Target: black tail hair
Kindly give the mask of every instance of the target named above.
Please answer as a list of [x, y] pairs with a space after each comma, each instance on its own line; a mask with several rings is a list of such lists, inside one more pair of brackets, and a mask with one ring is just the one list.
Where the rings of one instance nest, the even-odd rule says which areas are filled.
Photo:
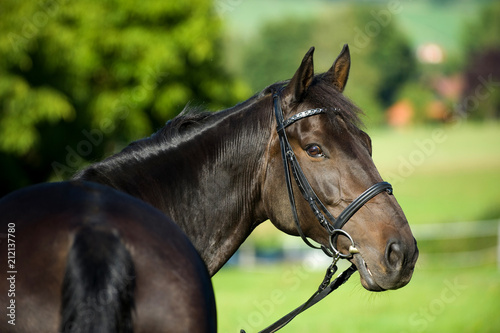
[[93, 226], [85, 226], [76, 233], [73, 244], [68, 255], [66, 271], [63, 284], [61, 313], [62, 317], [60, 332], [67, 333], [102, 333], [106, 332], [133, 333], [132, 314], [134, 307], [135, 273], [133, 262], [130, 254], [120, 239], [116, 231], [98, 224]]

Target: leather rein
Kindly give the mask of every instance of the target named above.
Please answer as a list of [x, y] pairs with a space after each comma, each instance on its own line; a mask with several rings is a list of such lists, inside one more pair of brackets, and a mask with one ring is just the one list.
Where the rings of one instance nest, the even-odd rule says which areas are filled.
[[[332, 277], [338, 269], [336, 264], [340, 258], [347, 259], [352, 258], [353, 254], [359, 253], [351, 236], [342, 228], [357, 211], [371, 199], [384, 191], [392, 196], [392, 186], [387, 182], [380, 182], [373, 185], [361, 194], [344, 209], [337, 218], [332, 215], [316, 194], [307, 179], [300, 166], [286, 135], [286, 128], [299, 120], [315, 115], [328, 113], [326, 109], [320, 108], [312, 109], [300, 112], [285, 120], [281, 106], [280, 89], [273, 94], [275, 116], [285, 174], [285, 179], [294, 221], [299, 234], [305, 243], [312, 248], [321, 249], [329, 256], [334, 259], [327, 270], [325, 276], [317, 291], [303, 304], [260, 332], [258, 333], [268, 333], [275, 332], [283, 327], [299, 314], [318, 302], [347, 281], [358, 268], [353, 264], [343, 272], [339, 274], [335, 280], [331, 282]], [[292, 175], [300, 192], [309, 205], [319, 223], [329, 233], [329, 246], [315, 246], [306, 237], [300, 225], [292, 186], [291, 175]], [[347, 237], [351, 243], [348, 254], [341, 253], [336, 247], [337, 239], [340, 234]], [[240, 333], [246, 333], [242, 329]]]

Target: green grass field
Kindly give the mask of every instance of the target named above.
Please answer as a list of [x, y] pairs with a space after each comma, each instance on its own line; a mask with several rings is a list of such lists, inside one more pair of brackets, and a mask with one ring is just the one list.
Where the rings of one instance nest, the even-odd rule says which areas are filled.
[[[354, 274], [346, 284], [322, 301], [299, 316], [281, 331], [286, 332], [347, 332], [351, 333], [364, 332], [498, 332], [500, 328], [500, 317], [498, 313], [500, 306], [500, 272], [494, 267], [481, 267], [467, 270], [441, 270], [417, 269], [409, 285], [399, 290], [380, 293], [370, 293], [360, 286], [358, 273]], [[321, 280], [323, 272], [309, 271], [301, 265], [285, 266], [260, 267], [246, 271], [235, 269], [225, 269], [218, 273], [213, 279], [217, 299], [219, 332], [237, 332], [242, 328], [248, 333], [258, 332], [308, 299]]]
[[[428, 243], [420, 242], [422, 255], [410, 284], [401, 290], [379, 293], [371, 293], [361, 288], [357, 272], [349, 282], [320, 303], [301, 315], [281, 332], [500, 332], [500, 272], [495, 265], [495, 249], [475, 258], [475, 252], [468, 253], [468, 260], [463, 262], [460, 256], [454, 257], [434, 255]], [[396, 195], [411, 224], [440, 223], [500, 218], [500, 123], [450, 125], [442, 127], [413, 128], [402, 131], [379, 129], [368, 131], [372, 138], [374, 150], [374, 159], [383, 177], [393, 183]], [[260, 266], [246, 270], [225, 267], [213, 279], [218, 304], [219, 332], [237, 332], [244, 327], [248, 333], [259, 331], [306, 300], [313, 292], [322, 279], [323, 271], [312, 271], [300, 264]], [[269, 226], [263, 226], [264, 233], [257, 228], [256, 237], [275, 233], [277, 239], [287, 238]], [[460, 239], [451, 244], [442, 243], [441, 250], [453, 247], [470, 251]], [[476, 245], [480, 246], [484, 241], [479, 238]], [[486, 262], [484, 256], [490, 257]]]
[[450, 125], [441, 127], [411, 128], [405, 131], [381, 130], [368, 131], [372, 138], [374, 161], [382, 176], [393, 184], [396, 196], [404, 210], [411, 224], [464, 221], [500, 218], [500, 124], [496, 123], [472, 124]]

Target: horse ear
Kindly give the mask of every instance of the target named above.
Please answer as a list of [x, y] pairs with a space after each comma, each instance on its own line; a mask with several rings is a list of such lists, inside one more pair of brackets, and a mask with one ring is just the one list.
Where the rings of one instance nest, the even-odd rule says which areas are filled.
[[349, 48], [347, 44], [345, 44], [341, 52], [335, 61], [332, 67], [324, 74], [323, 79], [334, 86], [339, 92], [343, 92], [348, 78], [350, 67], [350, 55]]
[[307, 90], [312, 82], [314, 76], [313, 55], [315, 48], [311, 47], [304, 57], [300, 66], [289, 83], [285, 89], [285, 95], [292, 95], [291, 102], [300, 102], [304, 97]]

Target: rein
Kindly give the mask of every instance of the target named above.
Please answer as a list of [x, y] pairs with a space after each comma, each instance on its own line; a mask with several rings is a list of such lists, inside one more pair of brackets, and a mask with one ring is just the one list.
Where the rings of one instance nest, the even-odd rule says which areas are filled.
[[[292, 124], [307, 117], [327, 113], [326, 109], [320, 108], [312, 109], [301, 112], [285, 120], [281, 106], [280, 94], [281, 89], [273, 94], [275, 116], [285, 174], [285, 179], [294, 221], [300, 236], [307, 245], [316, 249], [322, 249], [325, 254], [334, 259], [328, 268], [324, 278], [317, 291], [303, 304], [260, 332], [258, 333], [268, 333], [275, 332], [283, 327], [298, 315], [324, 298], [347, 281], [358, 268], [353, 264], [338, 276], [332, 283], [331, 279], [338, 269], [336, 265], [339, 259], [348, 259], [360, 251], [355, 246], [353, 238], [342, 228], [357, 211], [371, 199], [384, 191], [392, 195], [392, 186], [387, 182], [380, 182], [373, 185], [360, 195], [343, 210], [337, 218], [332, 215], [316, 194], [307, 179], [300, 166], [287, 137], [285, 129]], [[301, 227], [296, 207], [291, 178], [292, 174], [297, 186], [305, 200], [309, 203], [310, 207], [319, 223], [329, 233], [329, 246], [315, 246], [308, 240]], [[351, 243], [348, 254], [341, 253], [335, 246], [339, 234], [347, 237]], [[239, 333], [246, 333], [242, 329]]]

